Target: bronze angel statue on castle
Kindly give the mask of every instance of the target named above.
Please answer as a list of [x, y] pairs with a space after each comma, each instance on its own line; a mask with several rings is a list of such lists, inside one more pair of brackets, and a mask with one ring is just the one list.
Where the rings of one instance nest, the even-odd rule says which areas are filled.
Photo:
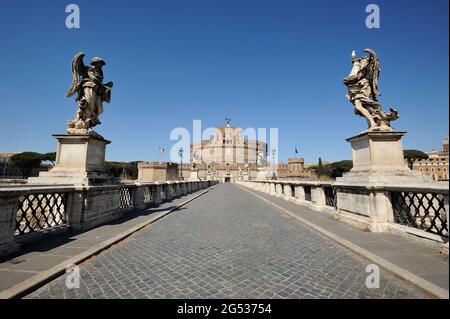
[[365, 56], [361, 58], [357, 58], [355, 51], [352, 52], [352, 69], [349, 75], [343, 81], [348, 89], [347, 97], [354, 106], [356, 114], [366, 118], [369, 127], [367, 131], [393, 131], [389, 122], [399, 118], [397, 109], [390, 108], [390, 113], [385, 113], [382, 109], [381, 105], [378, 100], [379, 93], [378, 86], [378, 80], [381, 68], [380, 62], [376, 53], [370, 49], [363, 50], [370, 55], [369, 57]]
[[68, 125], [67, 134], [95, 134], [92, 128], [101, 123], [98, 116], [103, 112], [103, 101], [110, 103], [111, 94], [111, 90], [113, 86], [113, 82], [103, 83], [103, 72], [102, 67], [106, 65], [105, 61], [97, 57], [92, 58], [90, 62], [91, 66], [85, 66], [83, 60], [85, 54], [79, 51], [74, 57], [72, 61], [72, 74], [73, 78], [72, 83], [65, 96], [70, 97], [77, 93], [76, 101], [78, 105], [75, 119], [68, 121]]

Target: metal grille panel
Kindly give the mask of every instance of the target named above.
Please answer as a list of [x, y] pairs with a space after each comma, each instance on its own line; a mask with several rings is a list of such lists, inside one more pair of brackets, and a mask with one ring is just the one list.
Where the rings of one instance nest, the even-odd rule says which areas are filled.
[[312, 200], [311, 193], [311, 187], [309, 186], [304, 186], [305, 198], [306, 201], [310, 201]]
[[46, 194], [40, 194], [21, 196], [19, 198], [19, 203], [16, 218], [15, 235], [21, 235], [62, 225], [67, 224], [66, 207], [67, 194], [63, 193], [48, 193]]
[[131, 193], [131, 189], [126, 187], [120, 190], [120, 200], [119, 207], [122, 208], [128, 208], [133, 206], [132, 203]]
[[444, 205], [444, 198], [443, 194], [429, 193], [401, 192], [391, 192], [394, 215], [394, 220], [396, 223], [416, 228], [439, 235], [448, 237], [447, 212]]
[[144, 187], [143, 189], [144, 199], [144, 203], [147, 204], [151, 203], [153, 201], [152, 197], [152, 193], [150, 189], [150, 187]]
[[336, 192], [335, 188], [331, 187], [325, 187], [324, 189], [325, 195], [326, 205], [332, 207], [336, 208], [337, 206], [337, 201]]

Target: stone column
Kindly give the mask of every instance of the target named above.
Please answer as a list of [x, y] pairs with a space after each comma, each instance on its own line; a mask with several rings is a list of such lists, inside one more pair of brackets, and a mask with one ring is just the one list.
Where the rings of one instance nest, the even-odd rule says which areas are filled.
[[173, 188], [173, 193], [175, 198], [177, 198], [181, 196], [181, 188], [179, 183], [177, 182], [176, 182], [172, 184]]
[[165, 188], [166, 200], [168, 200], [168, 201], [173, 199], [174, 197], [173, 192], [173, 188], [171, 184], [169, 183], [165, 185]]
[[18, 249], [19, 247], [14, 241], [14, 237], [16, 218], [19, 200], [19, 196], [0, 196], [0, 255], [8, 254]]
[[273, 183], [270, 183], [270, 187], [268, 188], [270, 188], [269, 193], [272, 195], [276, 195], [276, 187], [275, 183], [271, 182]]
[[151, 189], [153, 202], [155, 205], [159, 205], [162, 201], [161, 196], [162, 186], [160, 185], [154, 185], [149, 187], [151, 187]]
[[181, 190], [181, 195], [184, 196], [187, 194], [186, 184], [187, 183], [183, 182], [180, 184]]
[[146, 204], [144, 202], [144, 187], [136, 186], [138, 187], [132, 188], [131, 193], [133, 194], [131, 194], [134, 201], [134, 208], [139, 209], [144, 209], [146, 208]]
[[304, 201], [305, 199], [305, 194], [304, 187], [301, 185], [296, 185], [295, 188], [295, 196], [296, 200], [300, 201]]
[[82, 230], [82, 216], [84, 208], [85, 202], [85, 195], [83, 187], [75, 187], [75, 191], [68, 194], [67, 203], [67, 211], [68, 223], [71, 228], [75, 230]]
[[320, 186], [312, 186], [311, 189], [311, 193], [312, 201], [316, 206], [321, 207], [325, 207], [326, 205], [326, 200], [324, 188], [323, 188]]
[[295, 195], [293, 191], [292, 192], [292, 188], [291, 184], [285, 184], [284, 187], [284, 197], [289, 200], [291, 200]]
[[276, 196], [280, 197], [283, 196], [283, 185], [279, 183], [277, 183], [275, 187], [276, 195]]
[[192, 193], [192, 189], [191, 187], [192, 183], [190, 182], [186, 182], [187, 193], [189, 194]]
[[373, 221], [380, 223], [389, 223], [394, 221], [392, 204], [391, 201], [390, 192], [386, 191], [380, 191], [376, 190], [370, 194], [369, 207], [369, 214]]

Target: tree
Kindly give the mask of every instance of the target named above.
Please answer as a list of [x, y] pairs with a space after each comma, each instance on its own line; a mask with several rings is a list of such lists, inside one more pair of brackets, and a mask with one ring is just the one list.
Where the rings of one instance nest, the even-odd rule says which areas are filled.
[[50, 153], [42, 154], [42, 158], [41, 156], [42, 161], [50, 161], [53, 165], [55, 164], [56, 156], [56, 152], [52, 152]]
[[316, 168], [316, 172], [318, 176], [327, 175], [323, 165], [321, 157], [319, 157], [318, 164]]
[[23, 152], [13, 155], [11, 158], [11, 164], [15, 167], [19, 168], [22, 172], [22, 176], [23, 178], [27, 178], [31, 176], [33, 169], [39, 168], [41, 164], [42, 158], [42, 154], [37, 153], [33, 152]]
[[137, 179], [138, 172], [137, 165], [138, 162], [106, 162], [106, 167], [107, 171], [115, 177], [121, 178], [124, 179]]
[[412, 171], [414, 162], [419, 159], [428, 159], [429, 157], [427, 154], [421, 151], [412, 149], [413, 150], [404, 150], [404, 157], [408, 163], [408, 166]]
[[[328, 164], [323, 165], [323, 163], [320, 169], [319, 166], [320, 165], [312, 166], [311, 169], [314, 169], [320, 180], [321, 179], [334, 179], [338, 177], [342, 177], [344, 173], [345, 173], [351, 170], [353, 166], [353, 162], [350, 160], [342, 160], [344, 161], [335, 162]], [[319, 164], [321, 164], [321, 162], [319, 159]]]
[[337, 177], [342, 177], [344, 173], [345, 173], [351, 170], [353, 166], [353, 162], [350, 160], [342, 160], [344, 161], [335, 162], [328, 165], [326, 165], [330, 167], [328, 168], [329, 176], [334, 179]]

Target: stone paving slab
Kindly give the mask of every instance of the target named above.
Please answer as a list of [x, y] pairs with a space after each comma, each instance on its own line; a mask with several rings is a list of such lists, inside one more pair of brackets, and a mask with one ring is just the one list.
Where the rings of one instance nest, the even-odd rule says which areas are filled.
[[367, 261], [317, 232], [291, 218], [285, 216], [268, 204], [232, 184], [220, 184], [209, 192], [186, 205], [183, 210], [176, 211], [158, 222], [133, 234], [127, 241], [106, 250], [80, 267], [80, 288], [70, 289], [65, 286], [66, 275], [59, 277], [27, 296], [27, 298], [180, 298], [186, 299], [199, 298], [405, 298], [426, 298], [430, 296], [419, 289], [387, 272], [381, 272], [380, 287], [373, 289], [366, 288], [366, 274]]
[[0, 259], [0, 293], [36, 275], [70, 259], [85, 251], [95, 245], [97, 245], [133, 227], [173, 209], [204, 192], [204, 190], [200, 190], [196, 192], [161, 204], [155, 207], [144, 210], [138, 210], [132, 211], [122, 218], [84, 232], [69, 231], [59, 235], [55, 235], [23, 246], [21, 250], [13, 255]]
[[448, 291], [449, 289], [449, 257], [439, 253], [441, 244], [433, 242], [429, 240], [419, 239], [407, 234], [403, 235], [395, 233], [375, 233], [364, 231], [335, 219], [332, 215], [324, 212], [320, 212], [291, 202], [278, 197], [254, 190], [249, 190], [243, 187], [242, 188], [249, 192], [254, 193], [281, 207], [286, 209], [302, 218], [315, 224], [365, 249], [414, 274], [419, 276]]

